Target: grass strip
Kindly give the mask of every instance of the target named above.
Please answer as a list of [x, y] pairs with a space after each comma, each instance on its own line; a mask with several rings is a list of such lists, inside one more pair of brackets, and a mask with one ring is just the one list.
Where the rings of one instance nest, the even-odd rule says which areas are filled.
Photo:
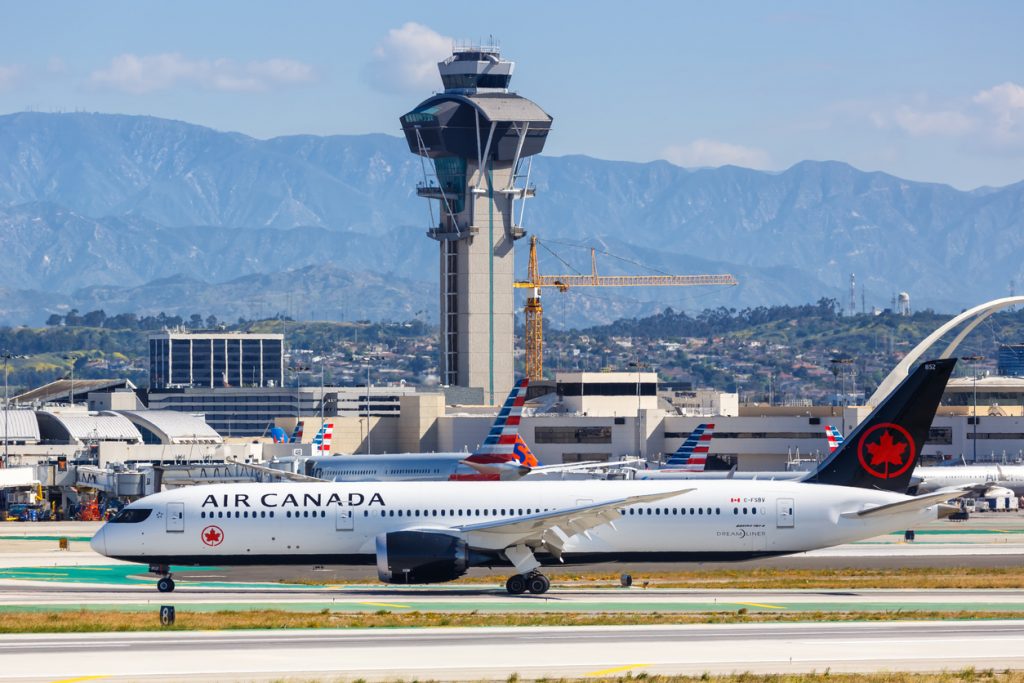
[[[690, 571], [638, 572], [632, 574], [634, 587], [703, 589], [823, 589], [832, 590], [857, 589], [1024, 589], [1024, 566], [1004, 567], [914, 567], [799, 569], [779, 568], [717, 569]], [[548, 567], [543, 570], [558, 587], [612, 588], [619, 587], [621, 574], [584, 572]], [[304, 580], [281, 580], [282, 584], [337, 586], [366, 583], [366, 581], [320, 581]], [[494, 576], [463, 577], [450, 585], [494, 585], [496, 580]]]
[[161, 627], [157, 607], [144, 612], [82, 610], [41, 612], [31, 611], [0, 613], [0, 634], [114, 632], [169, 630], [317, 629], [444, 627], [587, 626], [632, 625], [774, 623], [937, 620], [1022, 619], [1020, 612], [903, 610], [866, 612], [836, 612], [818, 611], [794, 613], [752, 612], [745, 608], [736, 610], [678, 613], [612, 612], [573, 613], [498, 613], [394, 612], [384, 609], [369, 613], [338, 612], [326, 609], [315, 612], [299, 612], [279, 610], [244, 611], [226, 610], [211, 612], [190, 611], [186, 608], [177, 609], [175, 626]]

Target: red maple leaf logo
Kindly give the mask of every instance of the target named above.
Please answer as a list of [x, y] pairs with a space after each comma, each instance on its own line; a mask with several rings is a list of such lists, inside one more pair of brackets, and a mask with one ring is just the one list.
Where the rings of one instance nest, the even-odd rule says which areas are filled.
[[209, 526], [202, 531], [201, 536], [202, 540], [206, 545], [213, 546], [219, 545], [223, 539], [223, 533], [217, 526]]
[[871, 456], [871, 466], [886, 465], [890, 465], [899, 466], [903, 464], [902, 455], [908, 446], [906, 442], [895, 443], [890, 432], [886, 430], [877, 444], [868, 444], [867, 449]]

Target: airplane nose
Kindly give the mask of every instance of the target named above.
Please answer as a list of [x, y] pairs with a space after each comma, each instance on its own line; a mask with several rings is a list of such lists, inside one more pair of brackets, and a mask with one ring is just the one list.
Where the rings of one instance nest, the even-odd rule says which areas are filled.
[[106, 530], [106, 524], [96, 532], [90, 542], [91, 548], [96, 552], [102, 555], [106, 556], [106, 540], [105, 536]]

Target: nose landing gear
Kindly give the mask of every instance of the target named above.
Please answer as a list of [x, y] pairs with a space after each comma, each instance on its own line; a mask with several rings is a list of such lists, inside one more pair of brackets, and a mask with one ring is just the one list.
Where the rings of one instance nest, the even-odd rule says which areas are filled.
[[518, 574], [509, 577], [506, 583], [506, 589], [510, 594], [517, 595], [522, 594], [528, 591], [532, 594], [539, 595], [547, 592], [550, 588], [550, 580], [544, 575], [539, 572], [530, 572], [528, 575]]
[[150, 565], [149, 570], [150, 572], [161, 576], [157, 583], [157, 588], [159, 592], [164, 593], [172, 592], [175, 588], [175, 583], [173, 579], [168, 565]]

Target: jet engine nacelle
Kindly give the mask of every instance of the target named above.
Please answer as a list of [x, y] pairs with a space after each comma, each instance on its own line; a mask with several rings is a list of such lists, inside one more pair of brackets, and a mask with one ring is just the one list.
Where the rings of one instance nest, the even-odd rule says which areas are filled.
[[984, 498], [1007, 498], [1014, 497], [1015, 493], [1010, 489], [1002, 486], [994, 485], [987, 487], [984, 493]]
[[469, 566], [469, 552], [465, 540], [452, 535], [436, 532], [410, 531], [400, 531], [380, 534], [376, 536], [376, 560], [379, 579], [386, 583], [419, 584], [451, 581], [465, 574]]

